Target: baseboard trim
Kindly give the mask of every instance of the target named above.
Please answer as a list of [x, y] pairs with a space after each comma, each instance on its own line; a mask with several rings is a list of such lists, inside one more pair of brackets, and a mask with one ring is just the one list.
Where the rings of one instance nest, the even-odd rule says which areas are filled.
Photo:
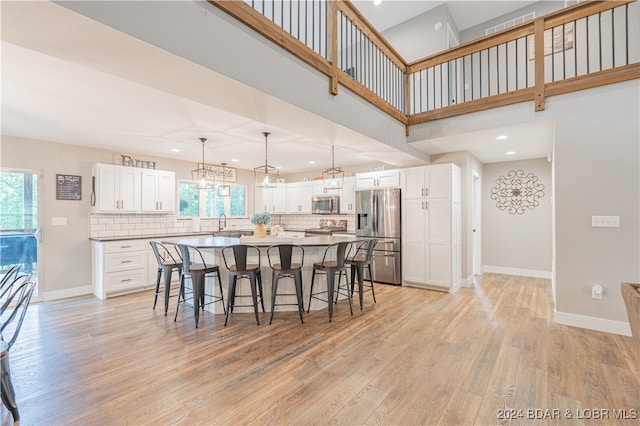
[[64, 290], [44, 292], [42, 297], [44, 301], [49, 301], [70, 298], [75, 297], [93, 295], [93, 286], [83, 286]]
[[515, 268], [504, 267], [496, 266], [492, 266], [482, 265], [482, 272], [505, 274], [509, 275], [522, 276], [537, 278], [552, 279], [552, 271], [531, 270]]
[[462, 278], [461, 281], [461, 287], [464, 288], [470, 287], [472, 285], [474, 276], [473, 275], [467, 278]]
[[631, 331], [629, 323], [625, 322], [586, 316], [556, 311], [554, 315], [554, 322], [565, 325], [587, 329], [604, 332], [626, 336], [631, 336]]

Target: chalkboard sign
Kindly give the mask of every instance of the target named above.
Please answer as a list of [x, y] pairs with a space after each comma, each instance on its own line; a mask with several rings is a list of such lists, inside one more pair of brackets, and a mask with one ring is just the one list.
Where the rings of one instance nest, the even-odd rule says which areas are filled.
[[70, 175], [56, 174], [56, 200], [81, 200], [81, 176], [75, 175]]

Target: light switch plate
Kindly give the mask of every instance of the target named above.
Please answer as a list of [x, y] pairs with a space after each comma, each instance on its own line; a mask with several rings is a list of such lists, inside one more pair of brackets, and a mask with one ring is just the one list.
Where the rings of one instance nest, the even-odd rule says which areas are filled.
[[67, 218], [65, 217], [53, 217], [52, 220], [52, 225], [57, 226], [62, 226], [67, 225]]
[[592, 227], [616, 227], [616, 228], [620, 227], [620, 216], [592, 216]]

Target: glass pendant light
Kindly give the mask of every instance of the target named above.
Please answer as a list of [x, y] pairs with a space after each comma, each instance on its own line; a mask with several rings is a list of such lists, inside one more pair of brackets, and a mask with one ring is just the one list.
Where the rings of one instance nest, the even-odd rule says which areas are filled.
[[256, 187], [261, 188], [272, 188], [277, 186], [279, 172], [277, 168], [268, 164], [268, 149], [267, 140], [270, 133], [268, 132], [263, 132], [265, 139], [265, 165], [254, 168], [254, 174], [256, 183]]
[[333, 143], [331, 147], [332, 153], [332, 167], [323, 171], [323, 179], [324, 187], [325, 191], [328, 191], [342, 189], [343, 185], [344, 173], [340, 168], [336, 168], [334, 162], [334, 157], [335, 153]]
[[227, 163], [221, 163], [222, 167], [222, 185], [218, 185], [218, 196], [221, 197], [229, 197], [230, 195], [230, 185], [226, 185], [225, 183], [226, 173], [226, 168]]
[[204, 155], [206, 138], [199, 138], [202, 144], [202, 162], [197, 169], [192, 170], [191, 173], [193, 182], [197, 184], [199, 189], [209, 189], [213, 188], [213, 176], [210, 174], [205, 165], [205, 157]]

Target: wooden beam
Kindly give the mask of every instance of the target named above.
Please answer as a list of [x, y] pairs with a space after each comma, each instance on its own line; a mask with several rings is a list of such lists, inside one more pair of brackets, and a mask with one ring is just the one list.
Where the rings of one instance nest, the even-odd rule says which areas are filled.
[[596, 87], [640, 78], [640, 63], [635, 63], [625, 66], [592, 73], [564, 80], [546, 84], [545, 93], [548, 97], [592, 88]]
[[534, 60], [535, 78], [535, 93], [534, 97], [535, 105], [535, 111], [539, 111], [544, 110], [545, 106], [544, 61], [544, 21], [541, 19], [537, 19], [534, 23], [534, 53], [535, 62]]
[[328, 25], [327, 31], [328, 45], [328, 58], [332, 66], [330, 80], [330, 88], [329, 90], [332, 95], [338, 95], [339, 88], [338, 67], [338, 10], [335, 1], [327, 1], [327, 14], [326, 21]]

